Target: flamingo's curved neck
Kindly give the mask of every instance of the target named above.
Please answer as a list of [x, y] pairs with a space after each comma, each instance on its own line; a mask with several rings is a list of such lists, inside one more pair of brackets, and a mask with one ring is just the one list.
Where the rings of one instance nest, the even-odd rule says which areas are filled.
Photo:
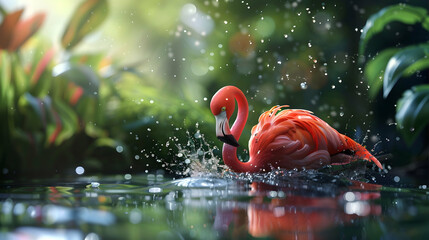
[[[238, 88], [233, 87], [228, 89], [231, 93], [237, 102], [238, 108], [238, 112], [237, 117], [232, 126], [231, 131], [236, 140], [238, 141], [240, 137], [245, 125], [247, 121], [249, 111], [248, 110], [248, 104], [247, 100], [245, 96]], [[245, 163], [240, 161], [237, 157], [237, 148], [228, 144], [223, 144], [223, 159], [225, 164], [235, 172], [247, 172], [251, 171], [252, 172], [250, 163]]]

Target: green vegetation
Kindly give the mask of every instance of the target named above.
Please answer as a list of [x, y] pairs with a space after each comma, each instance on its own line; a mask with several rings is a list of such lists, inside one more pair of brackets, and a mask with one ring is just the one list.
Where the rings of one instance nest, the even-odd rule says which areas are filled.
[[[199, 117], [202, 110], [178, 106], [185, 104], [176, 98], [160, 96], [153, 87], [141, 84], [140, 80], [141, 76], [133, 66], [117, 66], [113, 60], [101, 53], [80, 54], [74, 52], [74, 48], [88, 35], [99, 27], [108, 14], [108, 5], [106, 0], [82, 1], [75, 11], [64, 31], [61, 42], [64, 51], [59, 51], [40, 41], [23, 46], [37, 31], [44, 23], [45, 14], [37, 14], [25, 20], [20, 20], [23, 9], [9, 13], [3, 10], [4, 16], [0, 29], [0, 36], [11, 36], [0, 41], [0, 107], [1, 113], [0, 166], [5, 176], [14, 176], [41, 177], [56, 174], [73, 173], [76, 166], [81, 165], [88, 171], [123, 171], [128, 167], [133, 156], [129, 147], [132, 143], [127, 144], [130, 138], [127, 133], [136, 130], [135, 135], [143, 128], [145, 132], [152, 127], [163, 129], [175, 127], [166, 122], [158, 123], [157, 118], [167, 118], [172, 115], [187, 115], [187, 119], [183, 120], [184, 126], [190, 127], [198, 121], [211, 120]], [[135, 148], [152, 150], [158, 141], [162, 143], [168, 140], [168, 133], [159, 131], [155, 136], [145, 136]], [[146, 158], [155, 159], [163, 155], [145, 154]], [[153, 161], [149, 169], [160, 167], [161, 163]]]
[[[429, 43], [421, 43], [405, 47], [399, 48], [399, 47], [384, 49], [377, 55], [367, 63], [365, 71], [368, 81], [371, 87], [370, 94], [373, 98], [383, 85], [383, 96], [386, 98], [399, 79], [409, 77], [425, 69], [429, 68]], [[429, 84], [423, 84], [414, 87], [410, 90], [405, 91], [402, 98], [397, 102], [396, 118], [398, 129], [409, 144], [413, 142], [419, 134], [429, 122]], [[422, 28], [429, 32], [429, 15], [426, 9], [419, 7], [415, 7], [403, 4], [400, 4], [384, 8], [369, 18], [362, 32], [361, 36], [360, 53], [364, 54], [365, 49], [370, 39], [383, 30], [386, 26], [395, 21], [410, 25], [421, 24]]]

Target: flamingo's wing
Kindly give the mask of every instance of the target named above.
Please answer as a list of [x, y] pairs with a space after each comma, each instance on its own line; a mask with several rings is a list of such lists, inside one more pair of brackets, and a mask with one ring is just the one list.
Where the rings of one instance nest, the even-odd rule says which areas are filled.
[[[349, 149], [353, 151], [365, 149], [352, 140], [339, 133], [325, 122], [319, 118], [313, 115], [310, 111], [293, 109], [288, 109], [282, 110], [283, 106], [276, 106], [261, 115], [258, 124], [252, 128], [251, 137], [249, 141], [249, 153], [251, 158], [261, 161], [273, 161], [273, 159], [278, 159], [278, 166], [283, 167], [297, 166], [314, 168], [321, 164], [327, 164], [331, 163], [331, 156]], [[367, 159], [374, 161], [374, 157]]]

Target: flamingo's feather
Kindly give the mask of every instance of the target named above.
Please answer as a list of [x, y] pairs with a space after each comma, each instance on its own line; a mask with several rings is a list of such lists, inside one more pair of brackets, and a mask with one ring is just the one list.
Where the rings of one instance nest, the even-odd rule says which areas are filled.
[[295, 109], [282, 109], [286, 106], [275, 106], [260, 116], [258, 124], [252, 128], [249, 146], [250, 161], [255, 165], [264, 166], [263, 168], [275, 167], [288, 168], [300, 167], [315, 168], [332, 163], [331, 156], [348, 151], [354, 153], [354, 158], [362, 158], [373, 162], [382, 168], [378, 160], [362, 146], [346, 136], [339, 133], [325, 122], [314, 115], [310, 111]]

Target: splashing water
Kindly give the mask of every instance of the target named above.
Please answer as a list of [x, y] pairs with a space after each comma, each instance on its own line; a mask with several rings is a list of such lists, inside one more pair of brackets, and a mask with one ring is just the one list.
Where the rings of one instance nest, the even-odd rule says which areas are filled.
[[222, 171], [226, 169], [226, 165], [220, 164], [220, 159], [215, 155], [215, 151], [220, 151], [216, 146], [212, 146], [204, 139], [204, 134], [200, 133], [200, 130], [197, 130], [192, 137], [190, 132], [186, 131], [188, 138], [186, 145], [178, 143], [175, 144], [177, 148], [176, 160], [172, 163], [166, 163], [166, 169], [171, 170], [176, 174], [185, 176], [189, 175], [193, 177], [202, 176], [218, 176]]

